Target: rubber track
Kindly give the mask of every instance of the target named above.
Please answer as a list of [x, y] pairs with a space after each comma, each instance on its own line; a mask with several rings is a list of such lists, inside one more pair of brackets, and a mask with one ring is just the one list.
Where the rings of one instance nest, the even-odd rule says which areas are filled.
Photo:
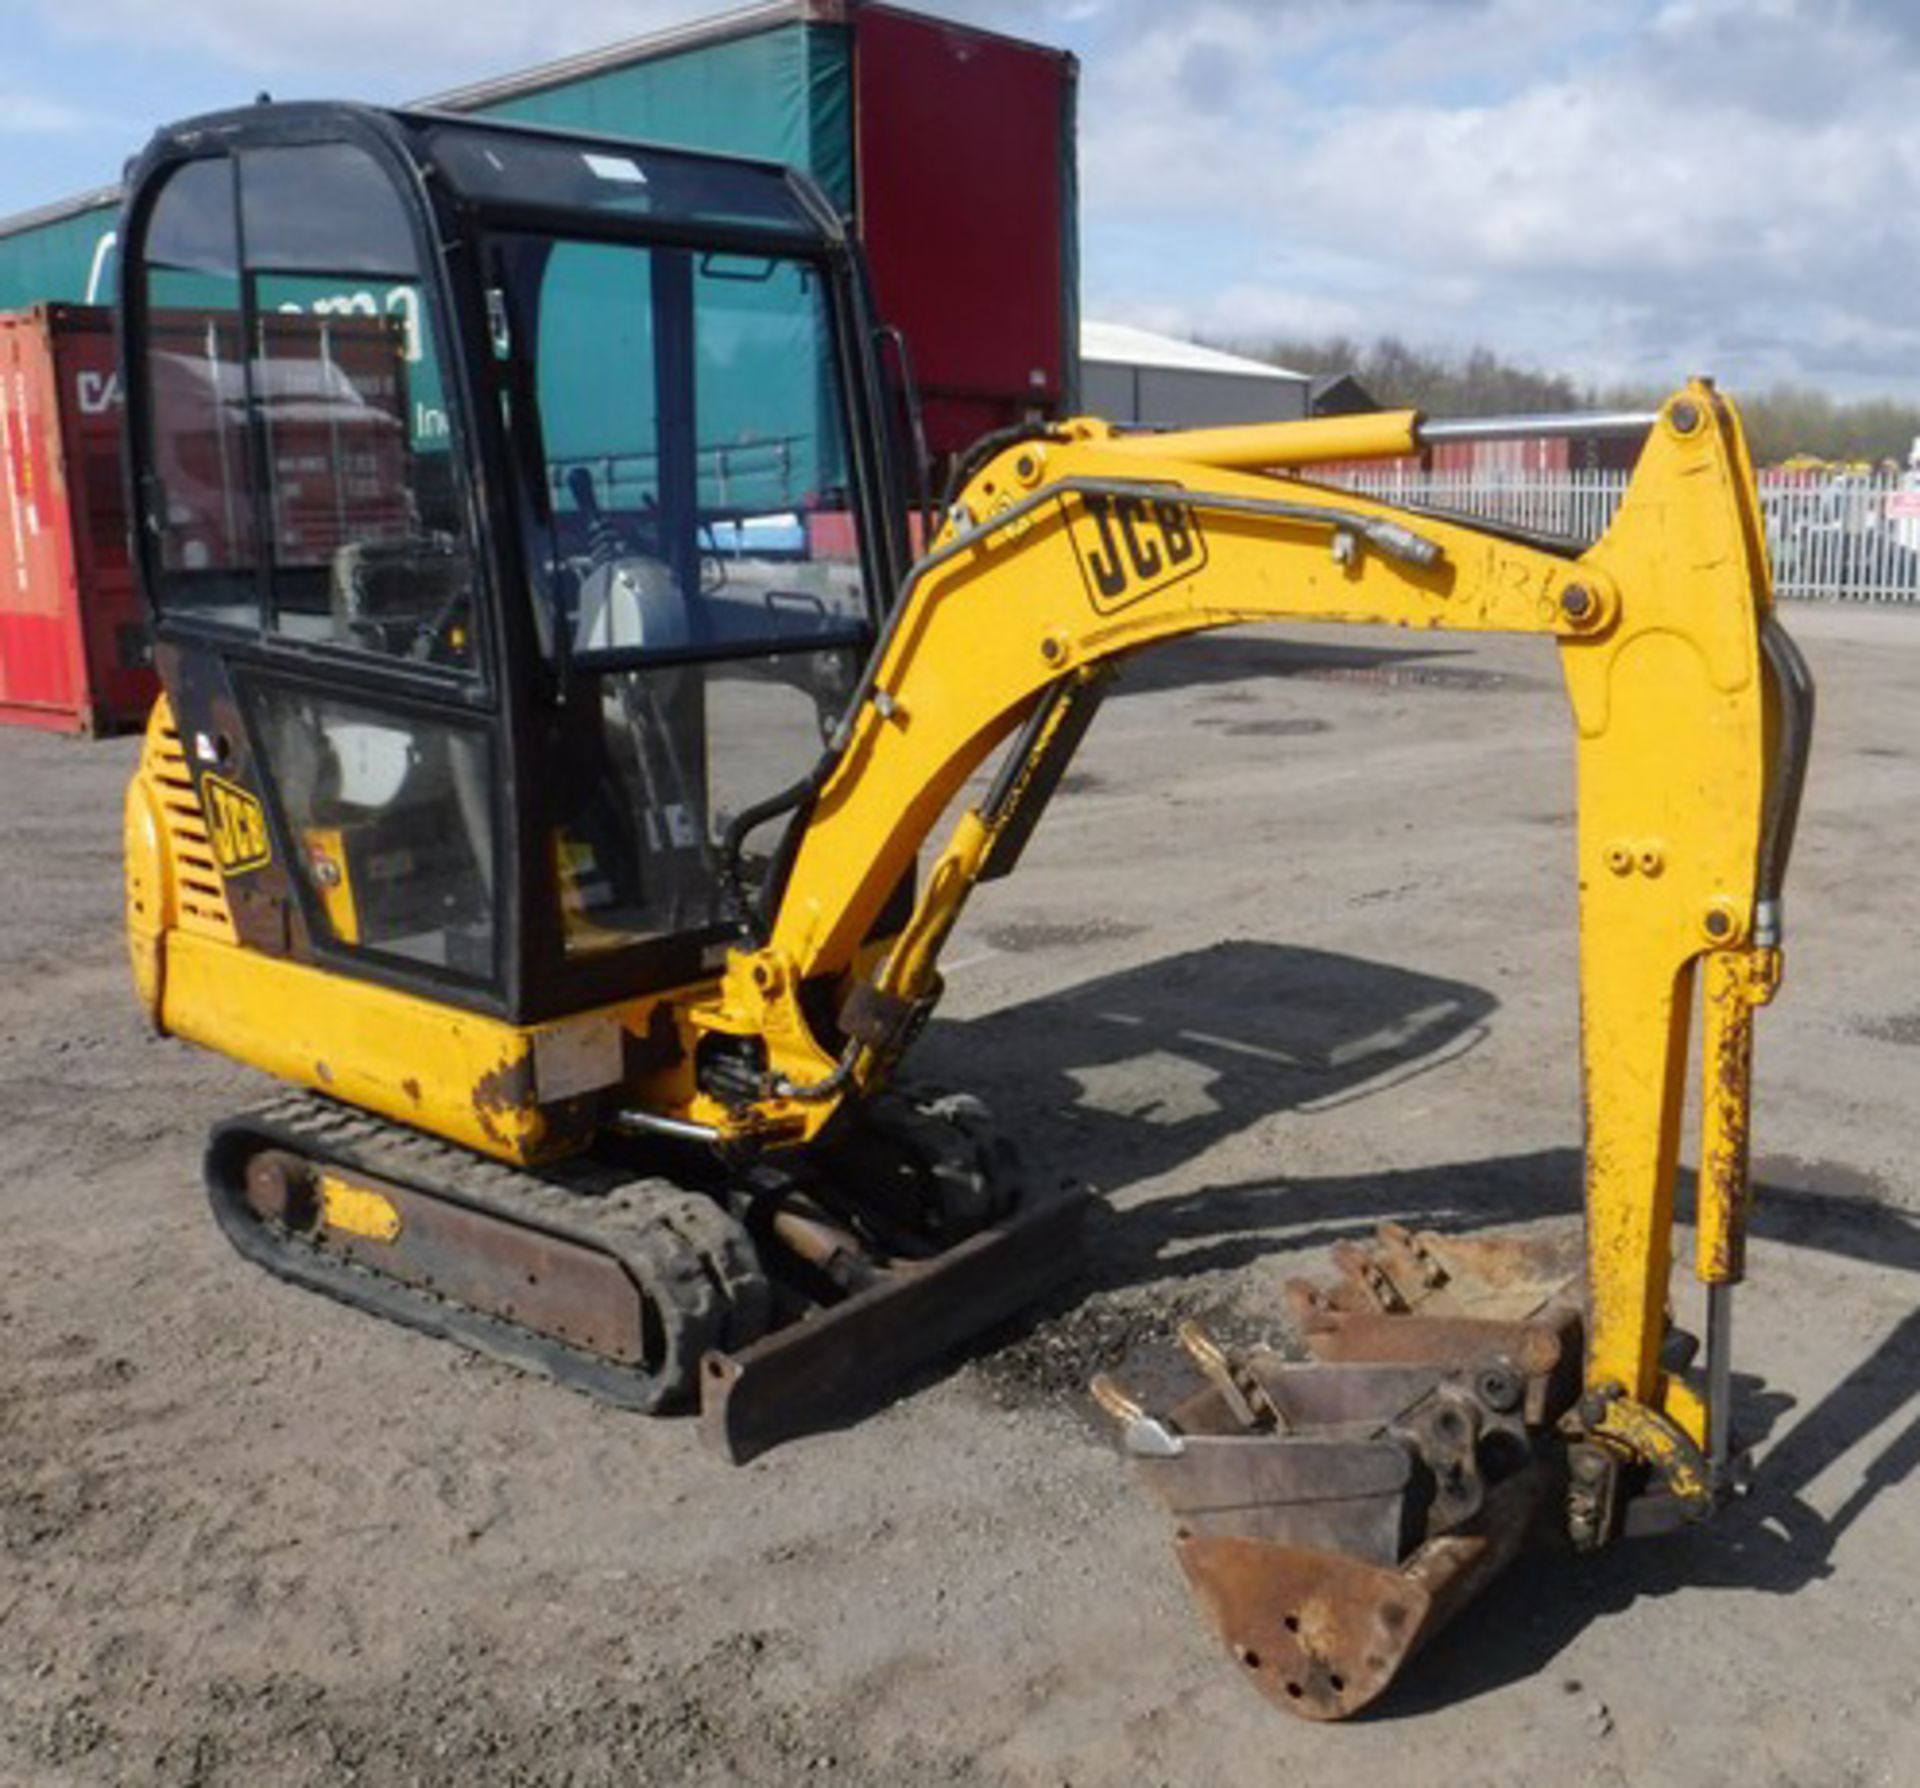
[[[687, 1403], [705, 1351], [741, 1347], [764, 1331], [771, 1313], [769, 1288], [746, 1230], [710, 1198], [661, 1179], [638, 1179], [590, 1161], [548, 1177], [511, 1167], [312, 1094], [292, 1093], [216, 1126], [206, 1159], [209, 1196], [222, 1229], [242, 1254], [283, 1278], [554, 1379], [627, 1408], [650, 1413]], [[615, 1257], [655, 1307], [666, 1343], [654, 1368], [611, 1360], [324, 1252], [261, 1221], [240, 1196], [247, 1158], [264, 1148], [283, 1148], [314, 1162], [359, 1170], [421, 1192]]]

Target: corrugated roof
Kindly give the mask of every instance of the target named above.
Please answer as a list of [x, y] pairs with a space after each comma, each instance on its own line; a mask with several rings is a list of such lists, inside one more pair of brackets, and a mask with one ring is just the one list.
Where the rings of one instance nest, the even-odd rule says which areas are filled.
[[418, 102], [423, 107], [465, 111], [544, 91], [627, 66], [792, 23], [839, 23], [862, 11], [906, 14], [961, 36], [1009, 42], [1071, 62], [1076, 60], [1070, 52], [955, 20], [867, 0], [758, 0], [725, 12], [621, 40], [593, 50], [479, 82]]
[[1087, 361], [1308, 383], [1309, 375], [1129, 325], [1083, 320], [1080, 333], [1080, 359]]
[[64, 199], [52, 201], [29, 210], [0, 219], [0, 238], [51, 225], [96, 209], [118, 206], [122, 190], [118, 187], [101, 187]]

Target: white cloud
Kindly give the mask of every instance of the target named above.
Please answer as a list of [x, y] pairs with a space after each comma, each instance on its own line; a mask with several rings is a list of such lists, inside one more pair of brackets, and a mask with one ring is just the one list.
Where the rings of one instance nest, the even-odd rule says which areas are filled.
[[[1609, 6], [1542, 5], [1539, 0], [922, 0], [932, 11], [1069, 46], [1082, 56], [1081, 165], [1089, 312], [1225, 333], [1330, 329], [1496, 349], [1591, 376], [1663, 377], [1710, 366], [1733, 382], [1789, 376], [1920, 393], [1920, 331], [1910, 319], [1920, 271], [1920, 17], [1913, 0], [1616, 0]], [[702, 15], [703, 0], [580, 0], [544, 9], [520, 0], [164, 0], [37, 0], [50, 29], [88, 41], [194, 48], [257, 84], [423, 93]], [[0, 130], [38, 126], [0, 95]]]
[[0, 135], [46, 135], [67, 133], [89, 128], [98, 122], [92, 114], [41, 94], [0, 90]]
[[323, 75], [336, 71], [420, 71], [411, 85], [437, 90], [473, 72], [500, 72], [657, 28], [712, 10], [691, 0], [570, 0], [566, 6], [542, 7], [520, 0], [312, 0], [163, 0], [39, 0], [50, 28], [79, 41], [198, 50], [249, 76]]
[[[1115, 216], [1138, 242], [1160, 227], [1219, 282], [1173, 302], [1153, 292], [1163, 320], [1240, 336], [1325, 326], [1464, 346], [1473, 342], [1594, 377], [1672, 377], [1711, 366], [1733, 380], [1825, 379], [1840, 387], [1920, 391], [1920, 339], [1912, 294], [1920, 284], [1920, 31], [1898, 32], [1877, 9], [1699, 0], [1661, 10], [1545, 8], [1510, 0], [1450, 5], [1354, 0], [1296, 9], [1297, 31], [1271, 31], [1248, 8], [1218, 4], [1166, 10], [1143, 36], [1088, 64], [1082, 150], [1090, 241]], [[1204, 94], [1182, 89], [1194, 69], [1230, 70]], [[1090, 308], [1124, 309], [1127, 293], [1090, 292]]]

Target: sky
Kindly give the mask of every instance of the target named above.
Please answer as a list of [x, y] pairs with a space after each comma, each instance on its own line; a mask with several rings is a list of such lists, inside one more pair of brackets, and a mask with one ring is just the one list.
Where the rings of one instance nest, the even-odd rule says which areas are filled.
[[[1458, 351], [1481, 344], [1525, 364], [1591, 381], [1665, 384], [1705, 371], [1736, 390], [1791, 380], [1850, 397], [1878, 393], [1920, 400], [1920, 0], [926, 0], [921, 9], [1071, 48], [1079, 57], [1084, 312], [1220, 342], [1335, 333]], [[671, 0], [5, 0], [9, 27], [0, 55], [0, 214], [109, 182], [156, 123], [256, 94], [404, 101], [718, 10]]]

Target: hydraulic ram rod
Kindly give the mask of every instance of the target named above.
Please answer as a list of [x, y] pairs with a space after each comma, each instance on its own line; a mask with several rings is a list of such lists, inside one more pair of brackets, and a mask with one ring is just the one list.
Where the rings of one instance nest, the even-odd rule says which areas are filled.
[[1657, 412], [1619, 412], [1577, 412], [1468, 418], [1433, 421], [1422, 419], [1415, 426], [1416, 441], [1422, 446], [1443, 442], [1579, 436], [1625, 436], [1644, 433], [1658, 420]]

